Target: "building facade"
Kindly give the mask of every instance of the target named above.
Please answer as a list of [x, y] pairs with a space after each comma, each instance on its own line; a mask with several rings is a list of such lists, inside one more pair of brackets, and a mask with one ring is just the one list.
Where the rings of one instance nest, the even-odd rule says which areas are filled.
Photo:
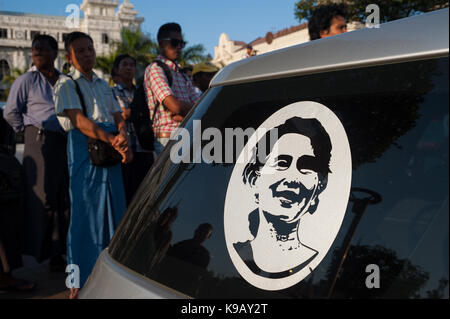
[[[246, 51], [247, 45], [252, 46], [256, 54], [256, 55], [265, 53], [288, 47], [294, 45], [300, 44], [309, 41], [309, 36], [307, 22], [299, 25], [284, 29], [274, 33], [268, 31], [264, 37], [260, 37], [250, 43], [246, 43], [242, 41], [238, 41], [230, 40], [228, 35], [226, 33], [222, 33], [219, 38], [218, 46], [215, 46], [214, 51], [214, 57], [212, 62], [218, 66], [223, 67], [231, 63], [242, 59], [246, 57], [247, 49]], [[352, 31], [364, 27], [363, 23], [355, 22], [347, 24], [348, 31]]]
[[[22, 70], [30, 67], [32, 63], [31, 54], [31, 44], [33, 37], [37, 34], [48, 34], [58, 40], [59, 52], [55, 65], [58, 69], [62, 70], [65, 63], [64, 39], [66, 34], [75, 31], [81, 31], [87, 33], [93, 38], [96, 51], [98, 56], [110, 54], [112, 41], [120, 41], [120, 35], [122, 28], [137, 29], [143, 21], [142, 17], [137, 17], [138, 13], [129, 0], [125, 0], [119, 5], [119, 0], [84, 0], [79, 7], [66, 7], [68, 13], [66, 17], [0, 11], [0, 81], [15, 68]], [[85, 15], [77, 21], [76, 17], [81, 15], [81, 10]], [[4, 85], [0, 84], [0, 89], [4, 89]]]

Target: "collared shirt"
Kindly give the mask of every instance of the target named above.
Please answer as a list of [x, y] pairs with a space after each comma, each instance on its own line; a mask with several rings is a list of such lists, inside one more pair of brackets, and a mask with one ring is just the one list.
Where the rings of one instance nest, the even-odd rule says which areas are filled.
[[[151, 118], [153, 119], [153, 128], [156, 133], [163, 133], [161, 132], [172, 133], [178, 126], [180, 123], [172, 120], [172, 114], [168, 109], [163, 106], [162, 102], [167, 97], [171, 95], [177, 99], [194, 105], [201, 96], [196, 92], [192, 83], [181, 71], [180, 66], [172, 61], [167, 59], [160, 55], [156, 58], [160, 60], [168, 66], [171, 72], [172, 78], [172, 86], [168, 86], [168, 81], [163, 69], [155, 63], [152, 63], [146, 68], [144, 80], [146, 94]], [[159, 105], [155, 117], [154, 115], [155, 105]]]
[[11, 87], [4, 113], [4, 117], [16, 132], [23, 131], [25, 126], [32, 125], [38, 128], [50, 131], [62, 132], [62, 129], [56, 117], [53, 99], [53, 87], [45, 76], [34, 65], [28, 72], [17, 78]]
[[[136, 89], [134, 86], [130, 92], [123, 84], [118, 84], [112, 88], [113, 94], [122, 109], [123, 108], [128, 109], [132, 103]], [[130, 120], [126, 120], [127, 130], [129, 134], [130, 145], [134, 153], [135, 152], [150, 152], [143, 149], [140, 145], [138, 140], [134, 129], [132, 124]]]
[[112, 88], [114, 97], [115, 97], [121, 108], [129, 108], [131, 103], [132, 103], [136, 89], [135, 90], [135, 86], [131, 91], [128, 89], [122, 84], [117, 84]]
[[[86, 107], [87, 117], [97, 123], [110, 123], [114, 124], [114, 119], [113, 114], [117, 112], [121, 112], [120, 106], [114, 97], [111, 89], [105, 80], [101, 79], [94, 72], [91, 82], [78, 70], [72, 68], [70, 74], [75, 81], [79, 84]], [[63, 111], [67, 109], [78, 109], [82, 110], [82, 106], [76, 90], [75, 83], [68, 76], [61, 76], [54, 88], [54, 99], [56, 112], [59, 121], [64, 130], [68, 131], [74, 128], [68, 117]]]

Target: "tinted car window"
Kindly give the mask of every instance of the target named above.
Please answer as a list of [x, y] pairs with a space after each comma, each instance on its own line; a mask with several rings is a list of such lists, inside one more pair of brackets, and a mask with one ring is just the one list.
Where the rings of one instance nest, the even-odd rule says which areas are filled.
[[[110, 253], [114, 259], [143, 275], [193, 297], [206, 298], [268, 297], [319, 298], [327, 297], [342, 298], [448, 298], [449, 259], [448, 204], [448, 120], [448, 58], [445, 58], [341, 71], [213, 88], [205, 96], [185, 123], [185, 127], [194, 135], [194, 120], [201, 120], [201, 131], [213, 126], [225, 132], [225, 128], [256, 128], [272, 114], [284, 106], [299, 101], [316, 101], [330, 108], [342, 122], [348, 137], [352, 156], [352, 186], [349, 202], [341, 228], [327, 255], [313, 272], [295, 286], [278, 291], [268, 291], [257, 288], [248, 283], [240, 276], [230, 259], [224, 237], [224, 205], [227, 188], [234, 164], [210, 163], [172, 163], [167, 148], [145, 179], [110, 245]], [[380, 287], [369, 289], [366, 282], [371, 273], [369, 265], [379, 267]], [[196, 246], [191, 240], [195, 232], [204, 234], [203, 243]]]

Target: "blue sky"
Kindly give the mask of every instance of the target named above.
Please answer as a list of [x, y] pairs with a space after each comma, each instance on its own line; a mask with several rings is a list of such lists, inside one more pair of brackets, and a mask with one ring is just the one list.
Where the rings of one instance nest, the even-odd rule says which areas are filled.
[[[185, 36], [190, 45], [195, 44], [203, 44], [207, 52], [214, 56], [214, 46], [218, 44], [219, 35], [223, 32], [227, 33], [232, 40], [238, 40], [246, 42], [250, 42], [270, 31], [274, 32], [300, 23], [294, 18], [294, 5], [298, 0], [186, 0], [157, 1], [153, 0], [131, 0], [140, 16], [145, 18], [142, 29], [155, 37], [159, 26], [167, 22], [177, 22], [181, 24]], [[66, 16], [65, 9], [68, 4], [81, 4], [82, 0], [0, 0], [0, 11], [15, 11], [29, 13]], [[120, 4], [124, 0], [119, 0]]]

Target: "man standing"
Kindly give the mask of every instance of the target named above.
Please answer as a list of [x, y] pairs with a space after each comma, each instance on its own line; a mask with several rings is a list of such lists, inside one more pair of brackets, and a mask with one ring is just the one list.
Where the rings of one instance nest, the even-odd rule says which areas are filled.
[[25, 143], [23, 165], [26, 179], [25, 245], [24, 253], [34, 256], [40, 262], [50, 257], [50, 269], [64, 271], [65, 263], [62, 257], [65, 251], [67, 230], [69, 222], [69, 210], [68, 177], [66, 147], [66, 137], [56, 117], [53, 99], [53, 87], [61, 74], [54, 67], [54, 62], [57, 56], [58, 48], [57, 42], [53, 37], [46, 35], [37, 35], [32, 42], [32, 58], [34, 66], [25, 74], [19, 77], [12, 85], [5, 109], [4, 117], [16, 132], [24, 131]]
[[112, 89], [114, 95], [122, 110], [122, 117], [126, 123], [129, 137], [129, 145], [133, 152], [133, 161], [128, 164], [122, 164], [122, 169], [127, 205], [130, 203], [140, 184], [153, 163], [153, 155], [151, 151], [148, 151], [141, 147], [136, 135], [135, 129], [131, 120], [131, 107], [136, 91], [136, 89], [133, 83], [136, 73], [136, 60], [128, 54], [123, 54], [116, 57], [112, 69], [118, 77], [118, 84]]
[[195, 65], [194, 64], [192, 75], [193, 73], [193, 80], [194, 84], [201, 94], [205, 92], [208, 88], [212, 79], [219, 69], [216, 66], [209, 62], [202, 62]]
[[347, 14], [347, 8], [345, 4], [331, 4], [319, 6], [315, 9], [308, 23], [308, 27], [310, 38], [310, 40], [314, 40], [331, 36], [347, 32], [347, 20], [346, 22]]
[[180, 67], [177, 62], [185, 45], [182, 37], [182, 33], [180, 25], [176, 23], [167, 23], [160, 27], [157, 36], [158, 42], [160, 49], [160, 55], [156, 58], [164, 64], [152, 63], [146, 68], [144, 80], [144, 84], [151, 118], [153, 119], [153, 129], [156, 137], [155, 146], [155, 153], [159, 155], [169, 140], [171, 134], [176, 128], [200, 97], [189, 78], [182, 72]]

